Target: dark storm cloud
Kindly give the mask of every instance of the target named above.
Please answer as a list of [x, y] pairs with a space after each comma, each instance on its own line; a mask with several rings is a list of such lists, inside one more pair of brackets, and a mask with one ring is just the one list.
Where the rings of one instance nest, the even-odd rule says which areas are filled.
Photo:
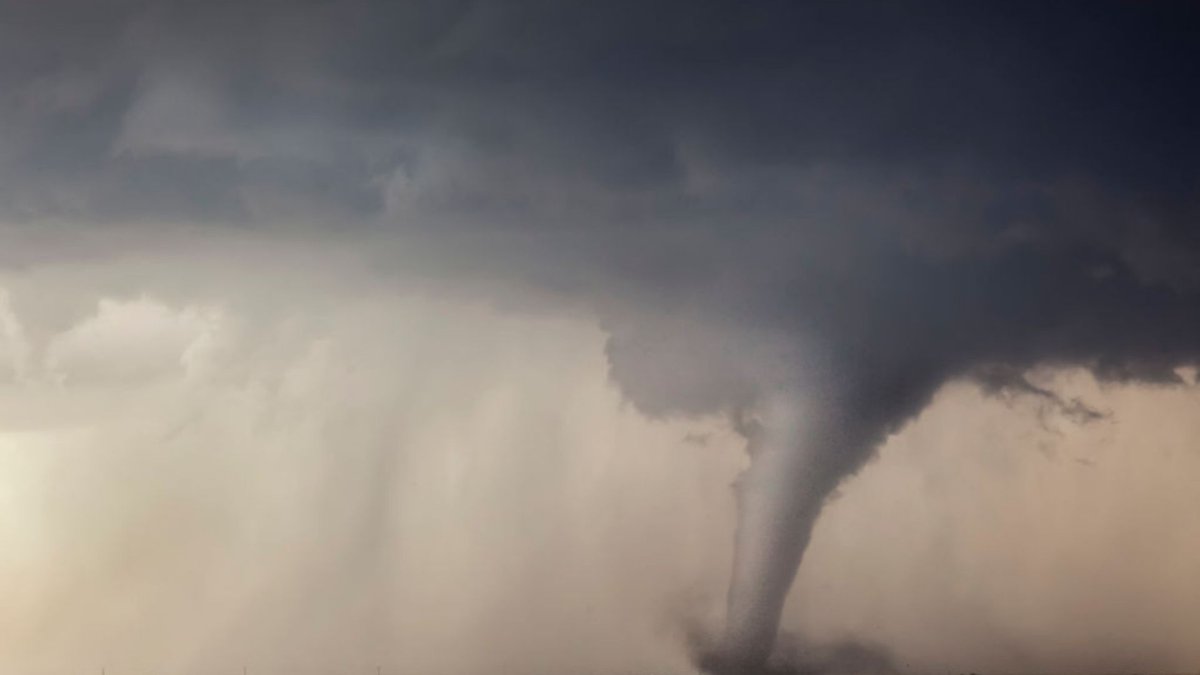
[[[420, 172], [412, 145], [433, 139], [460, 144], [473, 159], [518, 157], [530, 182], [562, 181], [626, 198], [651, 192], [661, 199], [637, 215], [659, 219], [715, 195], [679, 194], [689, 151], [713, 164], [726, 199], [759, 204], [763, 182], [793, 169], [831, 164], [908, 178], [914, 201], [935, 199], [919, 190], [923, 180], [948, 175], [1004, 188], [981, 215], [996, 224], [1035, 206], [1017, 188], [1076, 178], [1130, 191], [1191, 190], [1197, 147], [1189, 128], [1194, 97], [1186, 83], [1193, 70], [1186, 7], [1149, 12], [1125, 6], [968, 8], [949, 3], [908, 11], [880, 4], [467, 2], [229, 3], [21, 3], [4, 11], [6, 122], [18, 154], [7, 154], [10, 167], [31, 165], [42, 180], [81, 180], [126, 155], [162, 153], [239, 158], [219, 179], [187, 176], [234, 200], [238, 183], [254, 185], [253, 160], [281, 156], [298, 163], [334, 164], [350, 192], [365, 189], [365, 176], [401, 165]], [[524, 197], [467, 185], [460, 187], [461, 208]], [[171, 189], [150, 184], [123, 196], [131, 208], [162, 215], [153, 195]], [[380, 205], [348, 200], [363, 216]], [[759, 208], [788, 207], [783, 193]], [[180, 215], [192, 215], [192, 204], [176, 203]], [[35, 214], [62, 212], [49, 202]], [[154, 101], [164, 120], [155, 128]]]
[[9, 3], [0, 15], [0, 218], [14, 224], [209, 223], [247, 227], [315, 226], [333, 232], [395, 234], [437, 255], [415, 256], [431, 273], [524, 283], [592, 306], [609, 331], [612, 375], [635, 404], [652, 414], [728, 411], [740, 415], [806, 376], [823, 387], [831, 427], [802, 442], [813, 447], [806, 496], [779, 508], [803, 521], [767, 576], [786, 587], [822, 498], [950, 379], [973, 376], [989, 388], [1052, 398], [1023, 377], [1033, 366], [1081, 365], [1108, 379], [1170, 382], [1200, 355], [1200, 129], [1197, 121], [1200, 9], [1186, 4], [958, 3], [636, 2], [82, 2]]

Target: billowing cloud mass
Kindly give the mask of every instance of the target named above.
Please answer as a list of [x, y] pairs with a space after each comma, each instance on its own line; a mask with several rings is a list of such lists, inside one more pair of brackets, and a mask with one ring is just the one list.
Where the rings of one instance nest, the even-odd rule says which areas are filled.
[[[757, 667], [770, 655], [788, 590], [829, 495], [951, 384], [971, 381], [988, 393], [1027, 399], [1080, 425], [1105, 420], [1108, 412], [1035, 379], [1036, 373], [1065, 372], [1132, 387], [1182, 385], [1200, 355], [1200, 132], [1196, 119], [1196, 7], [1110, 3], [1026, 5], [745, 2], [135, 2], [13, 2], [0, 22], [0, 262], [14, 280], [0, 312], [0, 353], [14, 382], [46, 377], [65, 386], [152, 385], [179, 353], [190, 377], [199, 377], [230, 313], [287, 324], [296, 306], [327, 307], [359, 295], [414, 294], [486, 304], [523, 317], [583, 316], [603, 329], [607, 373], [633, 409], [652, 418], [724, 418], [747, 440], [752, 464], [738, 480], [737, 552], [716, 666]], [[65, 291], [99, 275], [104, 292]]]

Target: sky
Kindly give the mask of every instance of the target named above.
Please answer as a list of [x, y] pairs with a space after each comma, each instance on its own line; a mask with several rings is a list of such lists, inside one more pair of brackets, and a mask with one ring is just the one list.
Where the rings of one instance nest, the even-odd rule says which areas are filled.
[[928, 3], [907, 7], [878, 2], [271, 1], [13, 0], [0, 4], [0, 598], [0, 667], [33, 675], [93, 669], [185, 675], [246, 666], [257, 672], [542, 673], [785, 669], [890, 672], [1191, 672], [1200, 662], [1191, 631], [1200, 619], [1197, 530], [1196, 368], [1200, 351], [1199, 9], [1187, 3]]

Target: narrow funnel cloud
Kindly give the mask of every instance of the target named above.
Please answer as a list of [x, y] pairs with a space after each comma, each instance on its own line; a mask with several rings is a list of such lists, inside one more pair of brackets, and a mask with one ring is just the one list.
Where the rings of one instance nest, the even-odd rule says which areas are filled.
[[822, 457], [831, 457], [833, 415], [792, 392], [780, 392], [769, 399], [749, 440], [754, 463], [738, 482], [739, 521], [734, 568], [728, 597], [727, 630], [722, 652], [729, 666], [756, 667], [764, 664], [773, 644], [786, 593], [793, 580], [831, 482], [821, 471]]
[[[845, 477], [855, 472], [870, 457], [893, 421], [906, 419], [914, 399], [909, 396], [890, 398], [851, 396], [838, 387], [788, 387], [765, 393], [754, 420], [739, 425], [747, 440], [752, 462], [737, 483], [739, 523], [736, 535], [735, 560], [728, 596], [726, 632], [719, 652], [705, 665], [717, 671], [752, 672], [764, 668], [773, 648], [784, 603], [827, 497]], [[886, 399], [887, 409], [871, 408]]]

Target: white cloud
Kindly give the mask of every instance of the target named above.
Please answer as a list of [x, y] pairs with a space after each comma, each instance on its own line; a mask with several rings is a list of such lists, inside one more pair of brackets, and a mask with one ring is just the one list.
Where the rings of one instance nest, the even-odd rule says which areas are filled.
[[83, 382], [131, 382], [165, 376], [195, 374], [205, 367], [205, 354], [213, 348], [222, 327], [222, 313], [216, 308], [186, 307], [178, 310], [146, 297], [130, 300], [101, 298], [94, 314], [52, 338], [46, 347], [45, 366], [48, 375], [60, 381]]
[[31, 348], [22, 325], [11, 306], [7, 290], [0, 288], [0, 379], [10, 379], [21, 380], [26, 377], [31, 365]]

